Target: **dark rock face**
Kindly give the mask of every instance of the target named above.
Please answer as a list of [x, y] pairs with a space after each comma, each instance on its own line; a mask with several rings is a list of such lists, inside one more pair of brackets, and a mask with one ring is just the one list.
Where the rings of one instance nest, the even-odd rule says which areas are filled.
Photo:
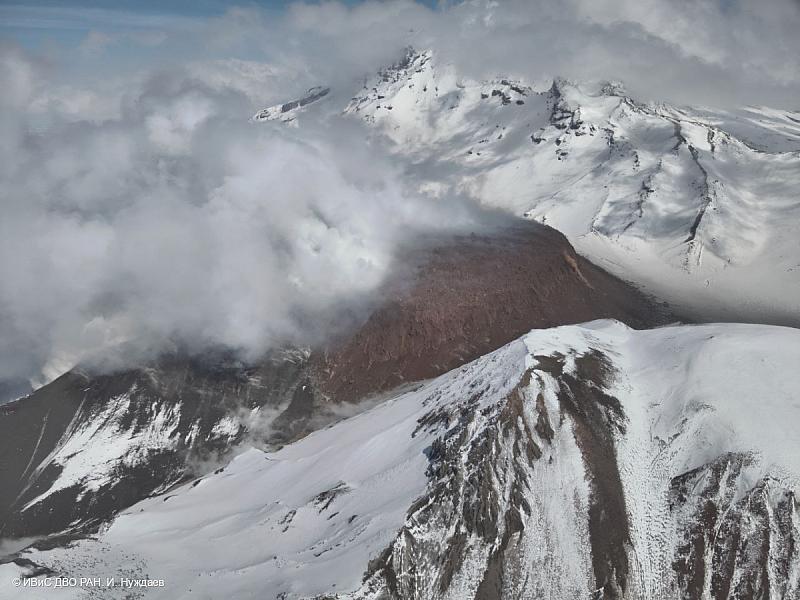
[[605, 598], [624, 598], [626, 589], [629, 566], [627, 551], [631, 544], [625, 497], [616, 456], [614, 440], [617, 435], [625, 433], [625, 416], [620, 402], [603, 391], [612, 374], [612, 367], [605, 356], [596, 351], [576, 358], [576, 374], [558, 373], [562, 409], [573, 419], [575, 439], [582, 455], [591, 487], [591, 503], [589, 509], [589, 531], [597, 596]]
[[[253, 442], [273, 446], [289, 443], [341, 417], [335, 406], [355, 402], [405, 383], [437, 376], [505, 344], [531, 329], [612, 317], [639, 328], [668, 321], [666, 310], [574, 253], [564, 236], [546, 226], [530, 223], [488, 234], [457, 237], [409, 252], [405, 260], [416, 269], [412, 281], [389, 282], [383, 296], [387, 299], [357, 330], [320, 351], [277, 353], [255, 366], [236, 365], [229, 360], [166, 358], [149, 367], [99, 377], [72, 371], [24, 399], [0, 407], [0, 537], [88, 531], [136, 501], [212, 468], [247, 435]], [[128, 445], [106, 460], [90, 458], [120, 442]], [[63, 477], [68, 483], [49, 491]]]
[[677, 574], [681, 598], [709, 597], [715, 600], [729, 599], [788, 598], [792, 570], [796, 568], [800, 555], [798, 544], [798, 501], [793, 491], [770, 479], [761, 479], [753, 485], [747, 481], [746, 470], [752, 458], [741, 454], [730, 454], [673, 479], [670, 498], [672, 512], [682, 527], [682, 542], [677, 549], [673, 566]]
[[[280, 408], [301, 384], [306, 361], [301, 355], [269, 359], [257, 367], [209, 365], [199, 360], [164, 359], [154, 368], [91, 377], [78, 371], [69, 372], [26, 398], [0, 407], [0, 537], [39, 536], [59, 531], [86, 532], [125, 507], [216, 464], [245, 434], [245, 418], [261, 408]], [[53, 486], [66, 469], [74, 469], [76, 464], [83, 464], [86, 472], [74, 474], [68, 485], [49, 494], [42, 501], [30, 503]], [[120, 443], [125, 445], [116, 453], [108, 449]]]
[[303, 98], [285, 103], [281, 107], [281, 112], [285, 113], [299, 107], [302, 107], [312, 103], [320, 99], [328, 94], [331, 88], [323, 87], [315, 87], [308, 90], [307, 94]]
[[317, 86], [309, 89], [303, 97], [278, 105], [267, 108], [260, 111], [252, 118], [257, 121], [270, 121], [278, 119], [285, 121], [292, 121], [296, 116], [296, 110], [305, 107], [320, 100], [329, 94], [330, 88], [322, 86]]

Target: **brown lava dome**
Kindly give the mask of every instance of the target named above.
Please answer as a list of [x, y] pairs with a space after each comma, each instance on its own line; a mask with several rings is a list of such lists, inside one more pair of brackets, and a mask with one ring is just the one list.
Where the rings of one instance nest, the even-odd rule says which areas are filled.
[[562, 233], [535, 222], [523, 222], [485, 234], [456, 235], [405, 253], [402, 262], [412, 266], [411, 281], [391, 281], [385, 286], [383, 302], [355, 332], [330, 344], [327, 350], [312, 355], [316, 382], [321, 392], [335, 401], [354, 401], [372, 393], [387, 390], [404, 383], [434, 377], [496, 349], [531, 330], [613, 317], [635, 328], [647, 328], [676, 320], [666, 308], [578, 255]]

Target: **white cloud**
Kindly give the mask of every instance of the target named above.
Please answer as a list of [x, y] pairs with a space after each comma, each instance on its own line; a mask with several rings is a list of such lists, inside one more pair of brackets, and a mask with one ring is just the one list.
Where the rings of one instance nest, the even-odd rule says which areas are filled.
[[422, 230], [445, 223], [457, 227], [474, 222], [468, 207], [432, 205], [407, 192], [398, 169], [375, 148], [365, 148], [360, 124], [309, 122], [303, 129], [248, 123], [252, 109], [242, 92], [218, 84], [208, 85], [184, 72], [167, 72], [130, 83], [115, 117], [99, 121], [54, 114], [44, 132], [37, 127], [36, 93], [52, 94], [43, 71], [17, 51], [4, 73], [16, 81], [23, 72], [31, 91], [6, 112], [2, 128], [4, 149], [15, 159], [2, 165], [0, 258], [0, 380], [22, 374], [31, 378], [79, 359], [108, 362], [110, 350], [125, 342], [126, 357], [144, 357], [175, 344], [195, 350], [218, 345], [232, 346], [251, 358], [277, 342], [309, 343], [343, 320], [342, 308], [349, 310], [366, 300], [388, 271], [397, 244]]
[[[113, 43], [102, 25], [112, 19], [107, 12], [92, 14], [99, 25], [84, 46], [93, 48], [90, 58], [79, 50], [43, 61], [7, 45], [0, 47], [0, 178], [0, 282], [0, 378], [31, 377], [128, 340], [131, 351], [144, 355], [167, 344], [228, 344], [252, 355], [279, 341], [310, 341], [342, 306], [356, 304], [379, 283], [391, 265], [395, 248], [420, 228], [450, 221], [456, 226], [473, 223], [474, 214], [459, 202], [429, 203], [409, 193], [400, 170], [375, 147], [367, 147], [358, 125], [324, 119], [306, 119], [300, 129], [252, 125], [246, 118], [264, 105], [284, 101], [314, 85], [331, 85], [340, 99], [358, 88], [364, 76], [397, 59], [406, 44], [430, 48], [472, 77], [506, 74], [536, 81], [558, 75], [574, 78], [621, 79], [640, 97], [697, 102], [796, 105], [800, 87], [795, 57], [800, 55], [800, 10], [796, 1], [570, 0], [559, 2], [510, 0], [503, 2], [465, 2], [436, 12], [409, 1], [294, 5], [283, 15], [236, 8], [221, 18], [171, 22], [131, 15], [131, 23], [154, 37], [142, 58], [99, 51]], [[56, 18], [70, 24], [78, 17], [60, 9], [56, 16], [7, 6], [15, 20]]]

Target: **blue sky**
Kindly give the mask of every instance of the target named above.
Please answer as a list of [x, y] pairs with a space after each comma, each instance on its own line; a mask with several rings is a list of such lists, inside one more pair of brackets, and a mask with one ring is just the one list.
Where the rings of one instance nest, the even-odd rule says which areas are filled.
[[[0, 0], [0, 43], [7, 42], [21, 46], [30, 52], [60, 64], [60, 76], [77, 81], [101, 74], [108, 74], [168, 60], [176, 61], [205, 58], [208, 49], [196, 43], [197, 37], [213, 18], [221, 17], [234, 8], [258, 8], [267, 18], [272, 12], [278, 18], [293, 1], [287, 0], [61, 0], [34, 0], [30, 1]], [[259, 60], [264, 58], [255, 47], [248, 46], [231, 53], [231, 57]], [[362, 0], [338, 0], [341, 4], [352, 6], [360, 4]], [[437, 0], [416, 0], [420, 5], [437, 6]], [[306, 0], [306, 4], [320, 4], [315, 0]]]
[[[0, 37], [13, 40], [29, 48], [33, 48], [55, 43], [71, 45], [80, 43], [91, 30], [113, 33], [160, 29], [175, 29], [188, 28], [210, 17], [220, 16], [234, 6], [257, 7], [267, 11], [280, 12], [293, 2], [285, 0], [244, 0], [240, 2], [217, 0], [88, 0], [71, 1], [39, 0], [23, 2], [0, 0]], [[422, 4], [433, 7], [437, 4], [436, 0], [417, 0]], [[358, 4], [360, 0], [339, 0], [348, 5]]]

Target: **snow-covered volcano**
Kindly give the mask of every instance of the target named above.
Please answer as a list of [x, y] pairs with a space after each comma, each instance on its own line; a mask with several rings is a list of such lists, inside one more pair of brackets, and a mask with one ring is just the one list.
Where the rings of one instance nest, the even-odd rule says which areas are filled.
[[433, 197], [454, 191], [548, 224], [565, 233], [580, 252], [608, 269], [705, 320], [742, 320], [800, 325], [800, 128], [800, 113], [752, 107], [733, 112], [642, 103], [630, 97], [619, 83], [584, 84], [564, 81], [523, 82], [505, 78], [483, 81], [469, 79], [447, 64], [439, 64], [434, 53], [409, 51], [404, 59], [367, 82], [345, 109], [346, 114], [366, 120], [405, 162], [412, 182]]
[[[752, 325], [675, 326], [636, 332], [613, 320], [535, 331], [474, 362], [392, 398], [372, 410], [314, 434], [275, 453], [246, 449], [222, 471], [134, 505], [94, 539], [81, 541], [67, 549], [25, 552], [19, 561], [1, 567], [5, 579], [42, 567], [67, 576], [101, 572], [104, 576], [164, 579], [165, 587], [148, 590], [146, 598], [334, 598], [796, 598], [800, 590], [798, 492], [800, 488], [800, 446], [796, 364], [800, 364], [800, 333], [795, 329]], [[124, 597], [130, 589], [102, 589], [105, 598]], [[73, 597], [89, 597], [91, 592], [72, 589]]]
[[210, 353], [202, 357], [166, 356], [145, 365], [105, 374], [73, 370], [23, 399], [0, 407], [0, 538], [86, 535], [124, 508], [180, 482], [216, 469], [245, 438], [262, 447], [277, 447], [357, 411], [376, 394], [389, 392], [397, 386], [434, 377], [506, 344], [534, 326], [543, 327], [614, 317], [635, 327], [650, 327], [674, 320], [662, 307], [577, 255], [564, 237], [549, 227], [526, 222], [494, 232], [428, 240], [408, 255], [405, 269], [416, 273], [387, 282], [383, 298], [364, 322], [323, 348], [271, 352], [254, 364], [244, 365], [229, 353]]
[[[163, 587], [133, 590], [125, 586], [24, 589], [18, 597], [119, 598], [473, 598], [800, 599], [798, 381], [800, 332], [766, 324], [662, 325], [675, 319], [664, 307], [590, 262], [586, 257], [696, 316], [799, 324], [800, 290], [799, 202], [800, 116], [758, 108], [727, 112], [638, 103], [617, 84], [468, 80], [427, 52], [410, 51], [400, 63], [384, 70], [333, 117], [366, 121], [377, 143], [387, 143], [413, 184], [433, 200], [454, 191], [529, 219], [528, 224], [493, 236], [463, 235], [435, 246], [427, 261], [413, 262], [414, 280], [382, 291], [381, 302], [351, 331], [319, 348], [280, 352], [256, 365], [174, 359], [100, 377], [74, 371], [0, 411], [0, 536], [23, 537], [0, 563], [0, 596], [20, 577], [63, 576], [163, 580]], [[313, 88], [302, 98], [260, 111], [253, 119], [301, 127], [308, 112], [335, 103], [327, 88]]]

